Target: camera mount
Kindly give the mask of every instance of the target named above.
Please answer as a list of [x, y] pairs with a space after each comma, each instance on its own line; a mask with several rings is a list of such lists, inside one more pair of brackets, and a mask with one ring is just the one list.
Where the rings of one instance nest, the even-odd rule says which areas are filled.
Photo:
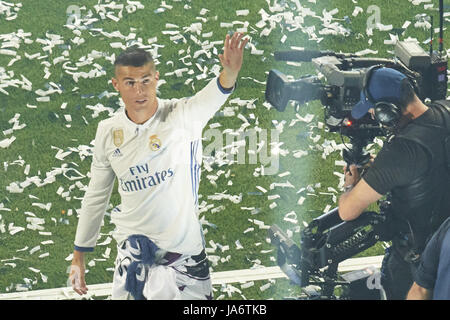
[[365, 212], [355, 220], [349, 221], [344, 221], [339, 218], [338, 207], [313, 220], [301, 233], [301, 249], [275, 224], [269, 230], [269, 236], [273, 245], [277, 247], [277, 264], [293, 283], [303, 288], [311, 284], [318, 285], [321, 289], [321, 298], [334, 299], [334, 290], [336, 285], [349, 286], [348, 282], [339, 280], [337, 269], [339, 263], [361, 252], [374, 245], [383, 236], [383, 225], [386, 216], [373, 212]]

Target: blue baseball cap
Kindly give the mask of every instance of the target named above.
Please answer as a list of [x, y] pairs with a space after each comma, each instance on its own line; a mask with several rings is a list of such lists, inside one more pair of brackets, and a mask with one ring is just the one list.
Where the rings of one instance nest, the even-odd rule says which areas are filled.
[[367, 89], [373, 100], [366, 96], [364, 89], [361, 91], [360, 100], [352, 109], [351, 114], [354, 119], [360, 119], [367, 113], [370, 108], [374, 108], [376, 102], [383, 101], [398, 103], [402, 93], [401, 90], [401, 84], [404, 79], [407, 78], [404, 74], [392, 68], [383, 67], [378, 69], [373, 70], [367, 85]]

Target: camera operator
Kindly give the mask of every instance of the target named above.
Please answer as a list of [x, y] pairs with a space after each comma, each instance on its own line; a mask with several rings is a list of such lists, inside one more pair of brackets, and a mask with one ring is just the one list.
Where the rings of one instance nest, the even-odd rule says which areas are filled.
[[447, 101], [436, 101], [428, 106], [423, 103], [414, 92], [413, 85], [405, 75], [394, 69], [376, 66], [368, 70], [361, 95], [361, 101], [352, 109], [352, 117], [358, 120], [370, 112], [372, 117], [384, 126], [390, 127], [393, 133], [386, 142], [369, 168], [361, 177], [357, 165], [350, 165], [345, 174], [344, 194], [339, 198], [339, 214], [342, 220], [355, 220], [368, 206], [386, 195], [389, 203], [385, 212], [387, 220], [386, 224], [386, 233], [381, 240], [392, 240], [392, 245], [386, 251], [382, 266], [382, 284], [388, 299], [404, 299], [413, 282], [413, 277], [421, 254], [429, 238], [450, 213], [450, 175], [447, 167], [444, 142], [450, 129], [450, 113]]

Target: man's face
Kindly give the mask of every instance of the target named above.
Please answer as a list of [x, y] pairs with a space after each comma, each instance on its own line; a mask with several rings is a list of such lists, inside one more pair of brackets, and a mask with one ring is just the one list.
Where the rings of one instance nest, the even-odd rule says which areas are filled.
[[155, 107], [157, 82], [159, 78], [159, 72], [156, 71], [154, 64], [151, 62], [139, 67], [127, 66], [117, 66], [115, 70], [115, 78], [112, 78], [112, 83], [115, 89], [119, 92], [128, 111], [138, 111]]

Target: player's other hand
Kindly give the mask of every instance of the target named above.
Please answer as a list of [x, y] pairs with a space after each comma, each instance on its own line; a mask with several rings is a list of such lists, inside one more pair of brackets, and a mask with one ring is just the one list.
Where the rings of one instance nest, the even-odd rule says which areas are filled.
[[71, 266], [70, 270], [69, 279], [69, 285], [72, 285], [73, 290], [80, 295], [86, 294], [88, 290], [85, 280], [85, 271], [84, 258], [81, 254], [81, 258], [80, 258], [75, 255], [74, 256]]

